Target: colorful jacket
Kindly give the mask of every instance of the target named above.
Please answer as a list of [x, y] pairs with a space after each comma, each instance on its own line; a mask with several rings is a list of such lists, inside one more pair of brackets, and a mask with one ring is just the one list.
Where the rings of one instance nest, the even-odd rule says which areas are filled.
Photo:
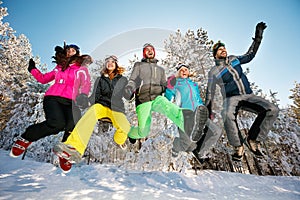
[[31, 74], [34, 76], [37, 81], [43, 84], [49, 83], [54, 80], [54, 82], [45, 93], [45, 96], [53, 96], [67, 98], [75, 101], [77, 96], [82, 93], [88, 95], [91, 88], [90, 76], [86, 67], [79, 66], [78, 64], [72, 64], [63, 72], [61, 66], [58, 65], [50, 72], [43, 74], [37, 69], [31, 70]]
[[157, 96], [161, 95], [164, 91], [166, 82], [165, 70], [161, 67], [157, 65], [157, 60], [155, 59], [143, 59], [142, 62], [136, 62], [133, 67], [133, 69], [131, 75], [129, 79], [128, 85], [136, 91], [136, 96], [135, 98], [136, 102], [136, 106], [137, 106], [142, 103], [154, 100]]
[[209, 71], [208, 76], [208, 84], [206, 94], [206, 98], [205, 105], [208, 106], [208, 109], [211, 109], [212, 101], [214, 97], [216, 86], [217, 83], [220, 86], [221, 92], [224, 99], [228, 97], [245, 94], [252, 94], [252, 89], [250, 88], [250, 84], [246, 76], [243, 72], [241, 65], [250, 62], [255, 56], [261, 41], [254, 40], [247, 53], [241, 56], [229, 56], [225, 59], [215, 59], [215, 66]]
[[176, 104], [182, 108], [191, 110], [195, 111], [198, 106], [203, 105], [203, 102], [201, 98], [199, 89], [198, 84], [194, 82], [189, 78], [176, 78], [176, 84], [172, 87], [169, 83], [166, 90], [165, 95], [167, 99], [171, 101], [174, 97]]
[[100, 76], [102, 77], [98, 77], [95, 82], [93, 92], [90, 98], [89, 98], [92, 104], [97, 103], [101, 104], [115, 111], [121, 112], [125, 113], [124, 103], [122, 99], [124, 93], [124, 89], [128, 82], [127, 78], [121, 75], [122, 74], [117, 74], [111, 81], [110, 78], [106, 75], [104, 74]]

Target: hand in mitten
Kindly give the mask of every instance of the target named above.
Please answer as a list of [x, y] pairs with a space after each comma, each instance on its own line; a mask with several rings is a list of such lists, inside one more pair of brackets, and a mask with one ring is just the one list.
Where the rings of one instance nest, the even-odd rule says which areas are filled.
[[29, 61], [28, 70], [31, 74], [31, 70], [36, 69], [34, 60], [31, 58]]
[[262, 39], [262, 36], [265, 28], [267, 27], [265, 23], [263, 22], [261, 22], [257, 24], [256, 27], [255, 35], [255, 39], [260, 40]]
[[83, 94], [79, 94], [76, 98], [76, 102], [79, 107], [83, 109], [87, 108], [88, 106], [88, 101], [89, 103], [88, 97], [87, 95], [82, 93]]
[[215, 113], [211, 112], [209, 115], [209, 119], [214, 120], [215, 118]]
[[126, 100], [131, 100], [131, 99], [133, 95], [134, 90], [133, 89], [130, 85], [127, 85], [124, 90], [124, 95], [123, 95]]
[[176, 84], [176, 76], [174, 75], [172, 76], [170, 76], [167, 81], [167, 88], [172, 89], [173, 89]]
[[63, 48], [60, 46], [56, 46], [54, 50], [57, 52], [62, 53], [64, 53], [65, 52]]

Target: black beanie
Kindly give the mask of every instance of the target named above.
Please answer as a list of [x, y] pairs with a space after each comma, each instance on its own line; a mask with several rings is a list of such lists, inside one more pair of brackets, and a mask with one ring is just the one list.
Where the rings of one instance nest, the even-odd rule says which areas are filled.
[[226, 45], [219, 40], [218, 42], [213, 45], [212, 49], [213, 53], [213, 57], [215, 58], [215, 56], [219, 48], [223, 46], [224, 48], [225, 46]]
[[177, 71], [181, 69], [183, 67], [185, 67], [189, 69], [189, 66], [183, 63], [179, 63], [176, 68]]

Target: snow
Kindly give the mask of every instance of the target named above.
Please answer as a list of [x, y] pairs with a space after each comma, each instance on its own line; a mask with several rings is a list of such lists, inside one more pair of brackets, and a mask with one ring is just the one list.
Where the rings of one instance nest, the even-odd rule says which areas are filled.
[[105, 165], [97, 163], [93, 163], [90, 165], [82, 164], [73, 167], [71, 172], [67, 174], [62, 173], [60, 169], [49, 163], [36, 162], [27, 157], [23, 160], [20, 158], [11, 158], [8, 151], [0, 150], [0, 200], [15, 199], [71, 199], [106, 199], [122, 200], [129, 199], [158, 199], [162, 200], [167, 199], [193, 200], [200, 199], [241, 199], [245, 200], [250, 199], [270, 199], [274, 200], [278, 199], [300, 199], [300, 177], [282, 176], [260, 176], [219, 171], [207, 170], [198, 171], [197, 176], [194, 170], [189, 170], [184, 173], [176, 172], [166, 172], [154, 171], [150, 172], [127, 170], [114, 165]]

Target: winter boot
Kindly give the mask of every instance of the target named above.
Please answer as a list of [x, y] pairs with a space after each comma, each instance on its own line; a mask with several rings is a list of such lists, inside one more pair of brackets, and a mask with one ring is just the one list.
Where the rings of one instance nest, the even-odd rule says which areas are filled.
[[123, 145], [127, 139], [127, 134], [123, 132], [119, 131], [116, 131], [114, 134], [114, 138], [113, 136], [115, 143], [117, 143], [119, 145]]
[[179, 154], [180, 153], [172, 149], [171, 152], [172, 150], [172, 157], [174, 158], [178, 157]]
[[194, 120], [194, 124], [193, 129], [191, 133], [190, 138], [192, 142], [196, 142], [199, 141], [202, 135], [202, 132], [206, 122], [208, 119], [208, 111], [206, 107], [204, 106], [199, 106], [196, 111], [195, 113]]
[[192, 142], [187, 149], [186, 152], [190, 152], [194, 151], [197, 147], [197, 144], [194, 142]]
[[23, 138], [19, 136], [13, 145], [11, 149], [10, 154], [11, 157], [15, 157], [15, 158], [23, 154], [24, 152], [32, 142], [30, 142]]
[[59, 165], [63, 172], [66, 173], [70, 172], [71, 171], [72, 163], [66, 159], [62, 157], [59, 157]]
[[232, 154], [232, 160], [235, 161], [241, 161], [244, 153], [244, 149], [243, 144], [242, 146], [234, 147], [234, 154]]
[[135, 144], [137, 140], [133, 138], [128, 137], [129, 140], [131, 144]]
[[192, 151], [192, 153], [194, 157], [199, 163], [199, 164], [203, 164], [205, 162], [209, 160], [209, 158], [205, 157], [207, 158], [202, 158], [200, 154], [199, 156], [199, 152], [198, 154], [197, 150], [193, 150], [195, 151]]
[[81, 161], [81, 156], [80, 154], [75, 148], [65, 144], [61, 142], [60, 142], [54, 146], [53, 151], [58, 157], [63, 158], [69, 161], [69, 162], [73, 162], [78, 163]]
[[252, 140], [248, 138], [247, 137], [247, 141], [249, 148], [253, 154], [256, 154], [254, 155], [260, 158], [264, 157], [263, 156], [260, 146], [260, 142], [256, 141], [257, 140]]
[[125, 151], [127, 149], [127, 145], [128, 144], [124, 143], [120, 145], [118, 145], [121, 149]]

